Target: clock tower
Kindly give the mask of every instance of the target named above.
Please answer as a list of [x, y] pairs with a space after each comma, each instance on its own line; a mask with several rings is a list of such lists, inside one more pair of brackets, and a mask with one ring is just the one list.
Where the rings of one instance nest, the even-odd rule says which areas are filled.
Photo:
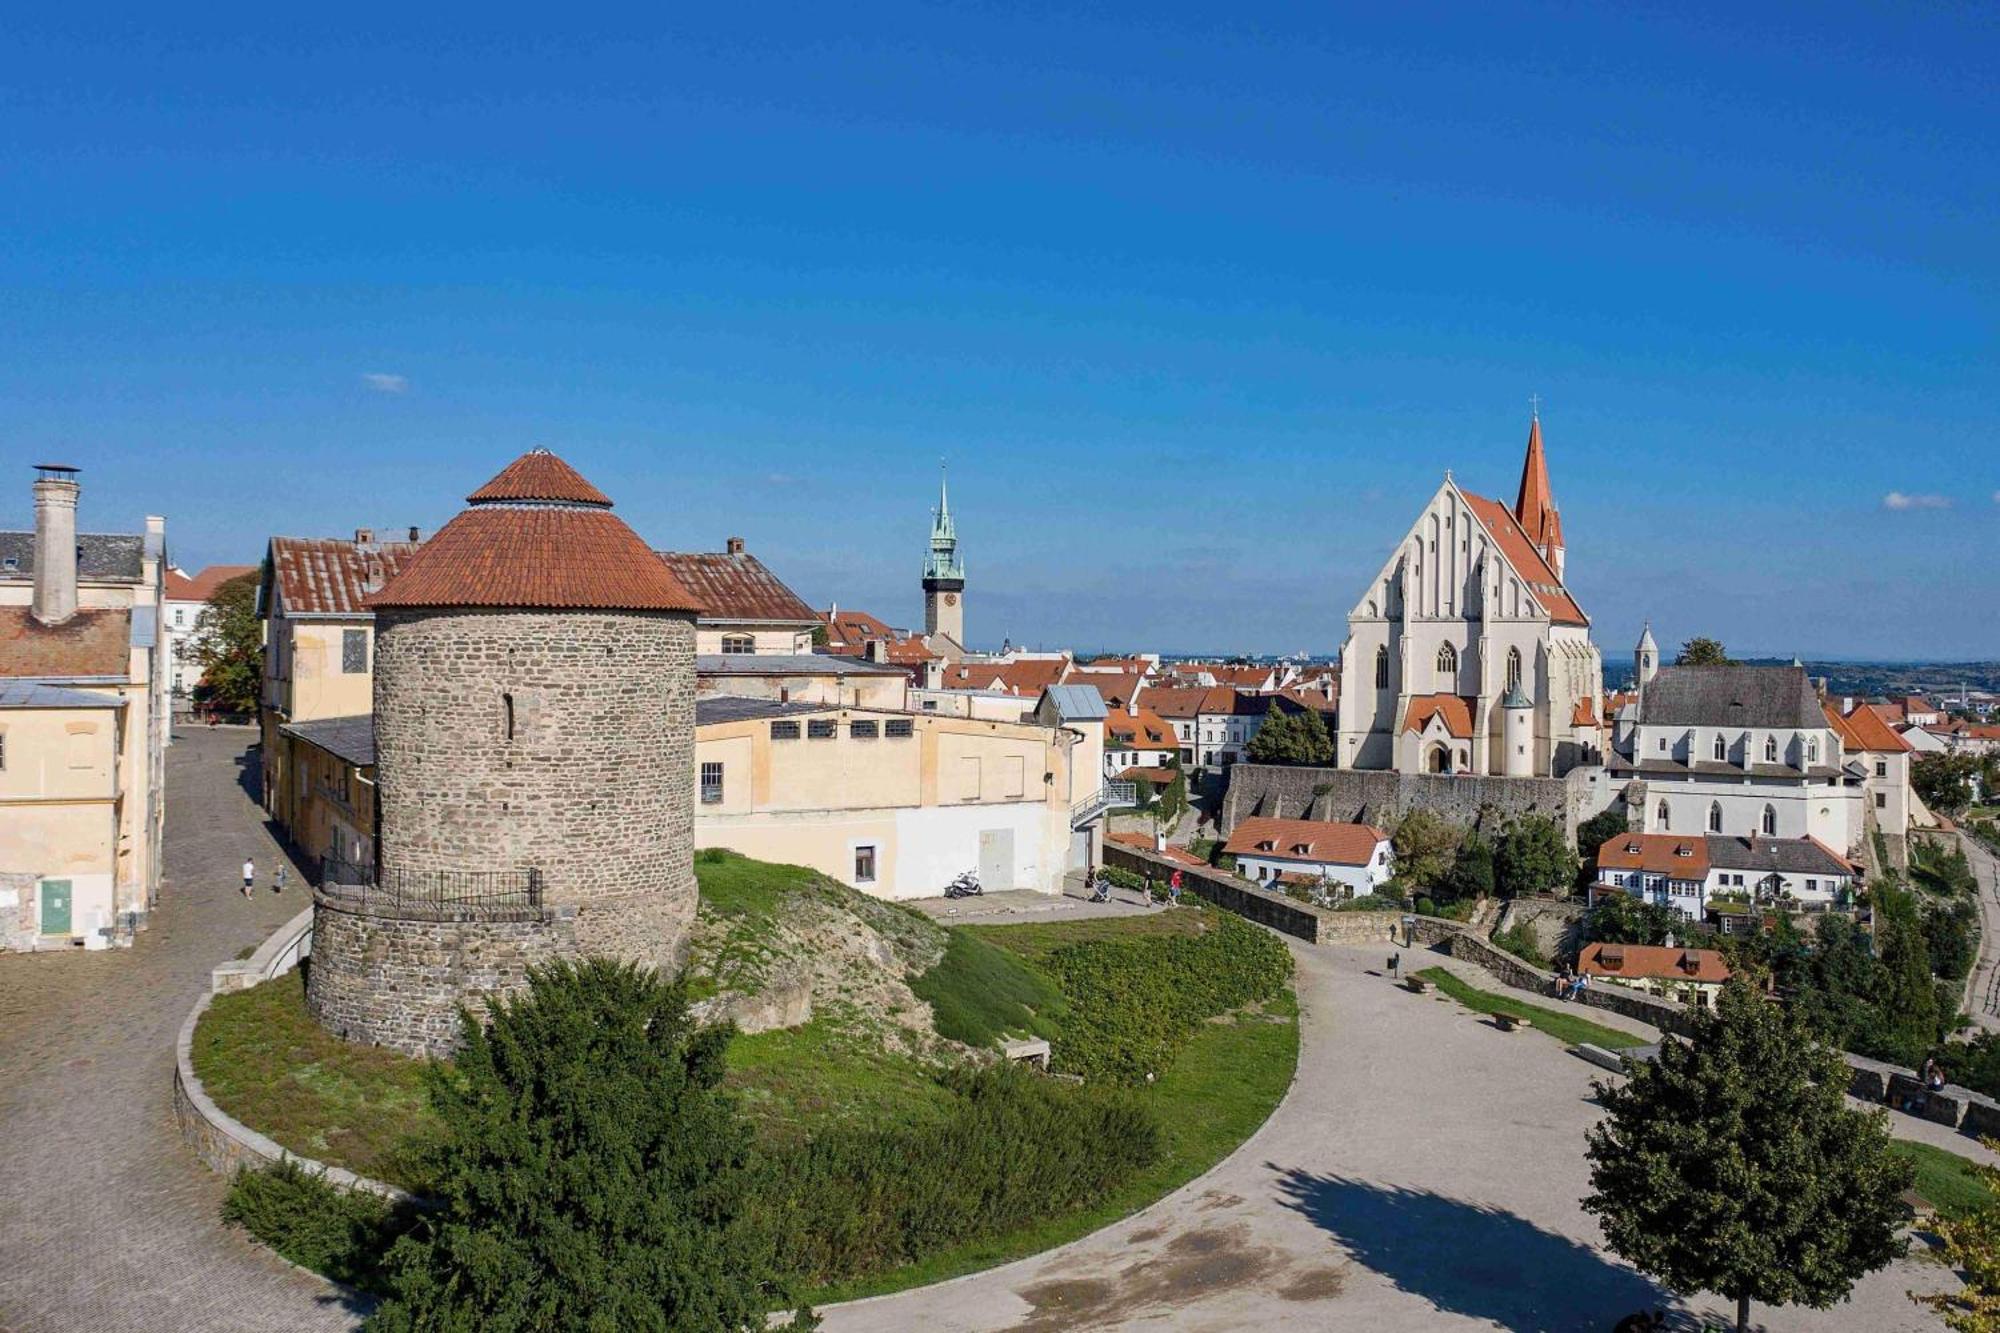
[[950, 512], [945, 483], [941, 476], [939, 504], [934, 512], [932, 529], [922, 577], [925, 605], [925, 630], [928, 635], [942, 635], [960, 648], [964, 648], [963, 611], [964, 569]]

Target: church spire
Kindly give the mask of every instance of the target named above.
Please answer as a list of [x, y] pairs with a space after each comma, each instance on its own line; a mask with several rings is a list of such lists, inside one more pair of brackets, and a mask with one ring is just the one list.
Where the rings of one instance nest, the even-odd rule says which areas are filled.
[[1564, 546], [1559, 515], [1552, 495], [1537, 408], [1531, 414], [1531, 424], [1515, 509], [1515, 516], [1532, 544], [1536, 547], [1559, 580], [1563, 577]]

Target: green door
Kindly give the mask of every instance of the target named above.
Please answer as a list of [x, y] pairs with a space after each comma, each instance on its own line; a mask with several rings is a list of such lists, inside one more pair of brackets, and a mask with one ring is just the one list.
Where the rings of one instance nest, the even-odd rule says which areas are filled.
[[44, 935], [68, 935], [72, 933], [72, 881], [62, 880], [41, 880], [41, 918], [40, 933]]

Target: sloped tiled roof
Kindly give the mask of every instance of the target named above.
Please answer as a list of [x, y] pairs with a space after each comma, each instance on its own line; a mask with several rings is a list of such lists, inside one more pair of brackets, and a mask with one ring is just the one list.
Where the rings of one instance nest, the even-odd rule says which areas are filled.
[[255, 565], [209, 565], [192, 576], [185, 576], [176, 570], [169, 570], [165, 576], [165, 596], [168, 600], [207, 602], [222, 585], [235, 579], [256, 574], [259, 567]]
[[1372, 825], [1253, 816], [1240, 821], [1230, 835], [1224, 850], [1228, 853], [1344, 865], [1368, 865], [1373, 858], [1378, 846], [1389, 834]]
[[943, 674], [943, 685], [947, 688], [1006, 692], [1036, 698], [1051, 685], [1065, 683], [1070, 664], [1066, 658], [1050, 659], [1021, 659], [1009, 662], [977, 663], [960, 663], [947, 666]]
[[1147, 709], [1164, 718], [1190, 720], [1196, 719], [1202, 710], [1202, 704], [1210, 692], [1210, 687], [1192, 686], [1151, 686], [1143, 692], [1142, 701]]
[[1720, 869], [1773, 872], [1849, 875], [1858, 873], [1857, 868], [1846, 858], [1815, 838], [1739, 837], [1709, 833], [1706, 837], [1710, 864]]
[[740, 551], [713, 553], [682, 553], [662, 551], [656, 553], [679, 583], [702, 603], [702, 619], [711, 621], [775, 622], [809, 625], [819, 620], [819, 615], [780, 580], [756, 556]]
[[399, 542], [360, 545], [348, 539], [273, 537], [269, 544], [270, 577], [282, 608], [289, 614], [367, 616], [367, 597], [398, 575], [420, 548], [417, 543]]
[[1156, 854], [1181, 865], [1202, 870], [1211, 870], [1209, 864], [1182, 847], [1170, 844], [1161, 852], [1156, 852], [1152, 836], [1140, 831], [1123, 831], [1106, 834], [1107, 843], [1117, 844]]
[[1830, 704], [1823, 707], [1826, 718], [1840, 735], [1845, 748], [1857, 752], [1903, 753], [1911, 751], [1911, 746], [1873, 708], [1866, 706], [1858, 707], [1843, 717]]
[[1162, 750], [1178, 753], [1178, 741], [1170, 725], [1143, 706], [1136, 714], [1126, 709], [1117, 708], [1109, 709], [1105, 725], [1105, 745], [1107, 749]]
[[517, 460], [468, 498], [468, 506], [425, 542], [388, 584], [367, 600], [370, 607], [478, 607], [697, 612], [701, 604], [610, 507], [610, 501], [553, 454], [537, 450]]
[[1461, 494], [1525, 582], [1531, 594], [1555, 624], [1588, 625], [1588, 619], [1547, 564], [1511, 510], [1497, 501], [1461, 490]]
[[128, 678], [130, 672], [131, 618], [126, 608], [79, 610], [61, 624], [50, 626], [35, 620], [30, 606], [0, 606], [0, 676], [60, 679], [86, 677]]
[[1584, 947], [1579, 956], [1578, 971], [1591, 976], [1640, 980], [1674, 980], [1718, 984], [1727, 980], [1731, 974], [1718, 951], [1703, 949], [1594, 942]]
[[1710, 868], [1708, 844], [1702, 836], [1662, 834], [1626, 833], [1615, 835], [1603, 842], [1595, 853], [1598, 869], [1639, 870], [1685, 880], [1704, 880]]
[[1706, 666], [1662, 666], [1642, 692], [1640, 722], [1651, 725], [1812, 729], [1827, 725], [1823, 706], [1802, 667], [1731, 664]]
[[1471, 703], [1465, 698], [1451, 694], [1432, 694], [1412, 697], [1403, 730], [1422, 732], [1433, 716], [1440, 716], [1449, 734], [1456, 738], [1469, 739], [1473, 734], [1472, 711]]

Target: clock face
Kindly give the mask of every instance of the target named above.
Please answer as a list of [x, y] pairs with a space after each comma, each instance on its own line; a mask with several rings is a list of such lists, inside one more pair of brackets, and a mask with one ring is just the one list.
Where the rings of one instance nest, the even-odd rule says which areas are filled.
[[945, 605], [949, 607], [958, 605], [958, 596], [954, 593], [945, 593], [943, 600]]

